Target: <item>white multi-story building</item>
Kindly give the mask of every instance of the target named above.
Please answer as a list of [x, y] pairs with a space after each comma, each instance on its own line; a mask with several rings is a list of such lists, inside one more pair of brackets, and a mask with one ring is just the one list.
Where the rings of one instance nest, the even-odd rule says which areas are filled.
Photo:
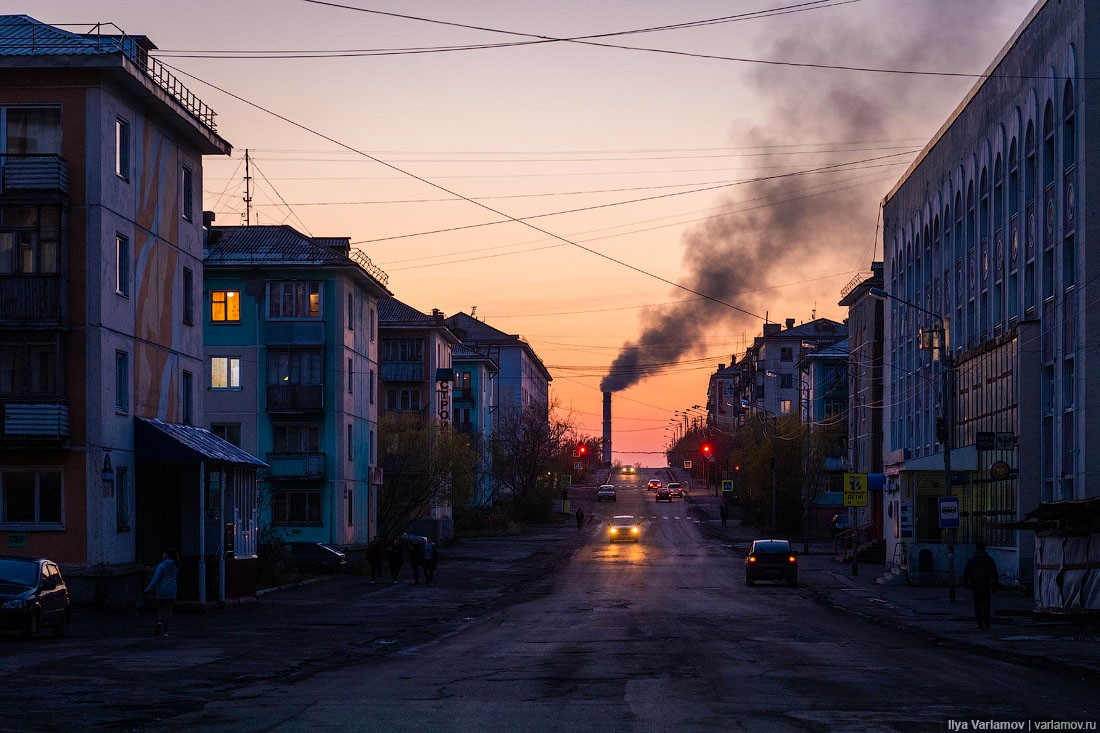
[[[1100, 148], [1098, 137], [1086, 134], [1096, 110], [1084, 103], [1100, 86], [1100, 63], [1090, 53], [1100, 49], [1100, 6], [1086, 0], [1041, 0], [965, 98], [884, 200], [884, 287], [888, 294], [885, 323], [885, 432], [888, 510], [903, 518], [888, 552], [900, 558], [911, 578], [943, 580], [952, 564], [957, 574], [975, 541], [987, 542], [1005, 580], [1031, 584], [1034, 537], [1008, 526], [1043, 501], [1087, 498], [1100, 493], [1087, 479], [1100, 471], [1100, 455], [1084, 449], [1100, 435], [1100, 380], [1089, 379], [1100, 338], [1100, 319], [1090, 318], [1088, 308], [1100, 269], [1100, 246], [1087, 215], [1100, 188], [1091, 186], [1087, 163]], [[950, 493], [960, 501], [959, 553], [949, 560], [947, 534], [939, 528], [938, 502]], [[950, 477], [944, 467], [943, 440], [951, 437]]]

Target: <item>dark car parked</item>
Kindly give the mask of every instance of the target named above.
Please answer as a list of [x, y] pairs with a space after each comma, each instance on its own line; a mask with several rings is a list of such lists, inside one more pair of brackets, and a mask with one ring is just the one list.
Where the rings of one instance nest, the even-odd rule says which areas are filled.
[[47, 559], [8, 555], [0, 555], [0, 628], [17, 629], [28, 639], [36, 638], [41, 627], [46, 626], [52, 627], [55, 637], [62, 637], [67, 633], [71, 617], [71, 599], [57, 564]]
[[345, 572], [347, 568], [347, 559], [344, 553], [326, 544], [317, 542], [297, 542], [289, 544], [291, 562], [296, 569], [303, 571], [318, 573], [330, 573]]
[[786, 580], [791, 587], [797, 586], [797, 560], [787, 540], [762, 539], [753, 541], [745, 560], [746, 580], [747, 585], [753, 586], [757, 580]]

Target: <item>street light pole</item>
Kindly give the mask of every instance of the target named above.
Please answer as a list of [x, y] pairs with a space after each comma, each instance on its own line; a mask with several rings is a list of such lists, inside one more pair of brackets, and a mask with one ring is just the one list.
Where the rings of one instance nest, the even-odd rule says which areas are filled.
[[[953, 357], [946, 341], [947, 337], [946, 324], [942, 316], [890, 293], [880, 288], [869, 288], [869, 295], [879, 299], [891, 299], [925, 314], [932, 316], [936, 321], [935, 331], [938, 335], [941, 363], [941, 414], [944, 425], [942, 440], [944, 451], [944, 497], [953, 497], [952, 480], [951, 455], [953, 444], [954, 414], [954, 386], [952, 381], [954, 370]], [[955, 562], [955, 528], [949, 528], [947, 532], [948, 584], [948, 599], [950, 603], [956, 603]]]

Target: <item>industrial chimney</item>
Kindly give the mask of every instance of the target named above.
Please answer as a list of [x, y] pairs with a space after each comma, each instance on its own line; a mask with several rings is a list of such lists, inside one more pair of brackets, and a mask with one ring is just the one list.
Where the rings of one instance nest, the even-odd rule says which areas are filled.
[[603, 454], [602, 458], [605, 466], [611, 466], [612, 462], [612, 440], [611, 417], [611, 392], [605, 391], [603, 394]]

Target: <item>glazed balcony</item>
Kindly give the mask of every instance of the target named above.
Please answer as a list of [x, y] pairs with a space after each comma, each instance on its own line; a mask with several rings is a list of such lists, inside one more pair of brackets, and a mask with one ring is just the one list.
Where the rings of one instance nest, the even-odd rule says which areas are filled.
[[47, 154], [8, 154], [0, 157], [0, 194], [7, 196], [35, 192], [54, 192], [68, 194], [68, 168], [66, 160], [57, 155]]
[[269, 480], [322, 480], [326, 478], [327, 472], [327, 453], [268, 453], [266, 461], [269, 465], [268, 476]]
[[277, 384], [279, 385], [267, 385], [266, 390], [267, 412], [320, 412], [324, 411], [324, 385]]
[[58, 274], [50, 275], [0, 275], [0, 324], [24, 326], [34, 325], [55, 326], [68, 319], [65, 305], [63, 276]]
[[70, 434], [68, 400], [54, 399], [7, 398], [0, 402], [0, 440], [7, 442], [45, 442], [66, 440]]

